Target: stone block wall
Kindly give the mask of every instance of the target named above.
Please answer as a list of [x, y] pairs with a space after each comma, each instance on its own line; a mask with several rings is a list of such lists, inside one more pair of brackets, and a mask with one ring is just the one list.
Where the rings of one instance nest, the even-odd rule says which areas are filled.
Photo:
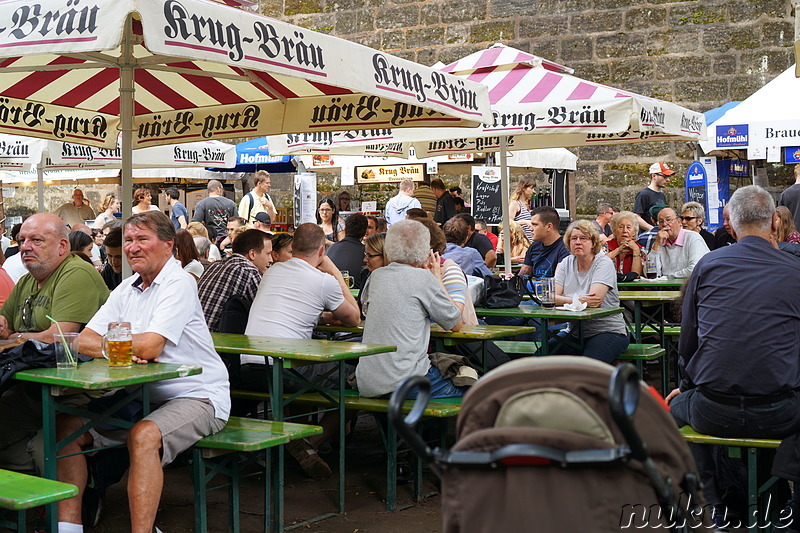
[[[734, 100], [742, 100], [793, 64], [794, 23], [791, 0], [365, 0], [260, 0], [261, 13], [309, 28], [341, 37], [428, 65], [441, 61], [445, 64], [500, 42], [574, 68], [579, 77], [674, 102], [701, 112]], [[592, 213], [600, 200], [624, 207], [632, 207], [634, 194], [648, 183], [647, 167], [653, 161], [669, 161], [682, 173], [695, 154], [685, 143], [652, 143], [636, 145], [580, 148], [577, 178], [578, 213]], [[778, 190], [786, 184], [788, 173], [778, 166], [769, 168], [770, 182]], [[684, 195], [678, 178], [667, 193], [671, 202], [680, 202]], [[464, 183], [462, 175], [440, 176], [449, 184]]]

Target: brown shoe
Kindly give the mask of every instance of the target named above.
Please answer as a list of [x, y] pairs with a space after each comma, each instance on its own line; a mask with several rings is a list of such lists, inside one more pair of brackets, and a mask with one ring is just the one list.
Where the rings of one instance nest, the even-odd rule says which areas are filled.
[[298, 439], [289, 442], [285, 445], [286, 449], [290, 454], [298, 463], [304, 472], [310, 477], [316, 479], [321, 479], [329, 477], [333, 474], [329, 465], [318, 455], [317, 451], [304, 439]]

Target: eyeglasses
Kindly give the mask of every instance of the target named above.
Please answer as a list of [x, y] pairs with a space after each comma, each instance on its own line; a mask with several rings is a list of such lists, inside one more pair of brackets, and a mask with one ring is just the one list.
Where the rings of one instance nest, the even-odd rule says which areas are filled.
[[582, 242], [586, 242], [591, 241], [591, 237], [587, 236], [574, 236], [569, 238], [570, 242], [578, 242], [578, 241]]
[[666, 218], [658, 221], [658, 225], [666, 225], [670, 224], [676, 220], [678, 219], [676, 218], [672, 217], [674, 218]]
[[700, 217], [690, 216], [680, 216], [679, 218], [682, 220], [686, 221], [689, 220], [694, 220], [699, 218]]
[[372, 254], [365, 252], [364, 255], [364, 257], [370, 259], [378, 257], [382, 257], [383, 254]]
[[319, 212], [332, 212], [333, 210], [329, 208], [319, 208]]
[[32, 302], [33, 294], [24, 300], [24, 302], [21, 311], [21, 319], [23, 327], [30, 331], [33, 327], [33, 309]]

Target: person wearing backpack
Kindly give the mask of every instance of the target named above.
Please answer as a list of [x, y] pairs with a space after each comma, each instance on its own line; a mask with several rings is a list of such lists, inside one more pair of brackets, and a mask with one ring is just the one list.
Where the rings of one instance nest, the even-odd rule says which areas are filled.
[[267, 171], [261, 170], [255, 174], [253, 181], [253, 189], [244, 196], [239, 205], [238, 212], [239, 216], [243, 218], [251, 225], [255, 222], [256, 215], [261, 212], [266, 212], [272, 221], [276, 220], [277, 213], [273, 202], [268, 192], [270, 188], [270, 176]]
[[405, 220], [407, 210], [411, 208], [421, 208], [420, 201], [412, 196], [414, 189], [414, 183], [407, 179], [400, 182], [397, 195], [393, 197], [387, 202], [385, 210], [385, 217], [389, 226], [401, 220]]

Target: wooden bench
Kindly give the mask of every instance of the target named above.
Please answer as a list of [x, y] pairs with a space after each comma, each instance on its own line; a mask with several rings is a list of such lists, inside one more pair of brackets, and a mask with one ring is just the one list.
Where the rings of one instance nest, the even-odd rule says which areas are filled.
[[[207, 532], [207, 491], [227, 487], [229, 492], [229, 530], [235, 532], [240, 531], [239, 518], [239, 480], [240, 456], [264, 451], [265, 477], [265, 515], [264, 519], [265, 531], [282, 531], [283, 521], [282, 468], [271, 468], [271, 448], [285, 444], [293, 440], [320, 434], [324, 431], [318, 426], [235, 417], [230, 417], [225, 427], [219, 432], [201, 439], [192, 447], [193, 461], [192, 476], [194, 485], [195, 501], [195, 531], [202, 533]], [[209, 483], [219, 473], [227, 476], [231, 479], [228, 484], [209, 487]]]
[[[748, 485], [747, 489], [748, 499], [748, 510], [758, 509], [758, 499], [760, 495], [768, 490], [779, 479], [773, 476], [761, 486], [758, 485], [757, 449], [776, 449], [781, 443], [780, 439], [732, 438], [717, 437], [698, 433], [688, 425], [679, 429], [681, 434], [687, 442], [706, 445], [719, 445], [728, 447], [728, 456], [743, 459], [742, 451], [746, 457]], [[748, 532], [756, 532], [762, 528], [748, 516]], [[758, 518], [762, 521], [768, 520], [769, 516], [764, 516], [759, 511]]]
[[[666, 350], [656, 344], [630, 344], [625, 352], [618, 357], [618, 360], [635, 361], [641, 376], [642, 368], [642, 361], [661, 360], [662, 378], [662, 394], [666, 394], [669, 383], [668, 367], [665, 357]], [[511, 356], [531, 356], [536, 355], [538, 348], [538, 343], [530, 341], [496, 341], [495, 344], [501, 349]]]
[[26, 510], [67, 499], [78, 495], [78, 488], [74, 485], [39, 477], [19, 473], [0, 469], [0, 508], [17, 511], [17, 518], [16, 522], [0, 519], [0, 527], [7, 528], [20, 532], [26, 531]]
[[[389, 512], [397, 509], [396, 501], [397, 483], [397, 437], [395, 429], [388, 423], [385, 435], [382, 429], [382, 425], [378, 424], [387, 452], [387, 502], [386, 507]], [[460, 411], [461, 402], [460, 398], [440, 398], [430, 400], [426, 408], [423, 412], [423, 417], [443, 421], [457, 416]], [[387, 413], [389, 400], [385, 399], [360, 397], [356, 390], [346, 390], [345, 395], [345, 409], [366, 411], [374, 414]], [[291, 396], [293, 404], [321, 407], [327, 407], [331, 406], [331, 400], [323, 394], [317, 393], [306, 393], [297, 395], [284, 395], [287, 399]], [[232, 398], [269, 402], [270, 394], [265, 392], [242, 390], [231, 390]], [[422, 491], [422, 466], [420, 461], [416, 459], [415, 464], [414, 489], [414, 501], [419, 501], [423, 498]], [[444, 447], [447, 433], [447, 425], [443, 424], [440, 433], [440, 446]], [[410, 412], [414, 401], [407, 401], [402, 408], [405, 413]]]
[[662, 388], [661, 392], [665, 397], [669, 391], [670, 374], [669, 369], [669, 365], [666, 356], [666, 349], [657, 344], [632, 344], [616, 359], [626, 361], [634, 361], [640, 374], [643, 375], [643, 362], [650, 361], [659, 360], [660, 362], [662, 380], [661, 384]]

